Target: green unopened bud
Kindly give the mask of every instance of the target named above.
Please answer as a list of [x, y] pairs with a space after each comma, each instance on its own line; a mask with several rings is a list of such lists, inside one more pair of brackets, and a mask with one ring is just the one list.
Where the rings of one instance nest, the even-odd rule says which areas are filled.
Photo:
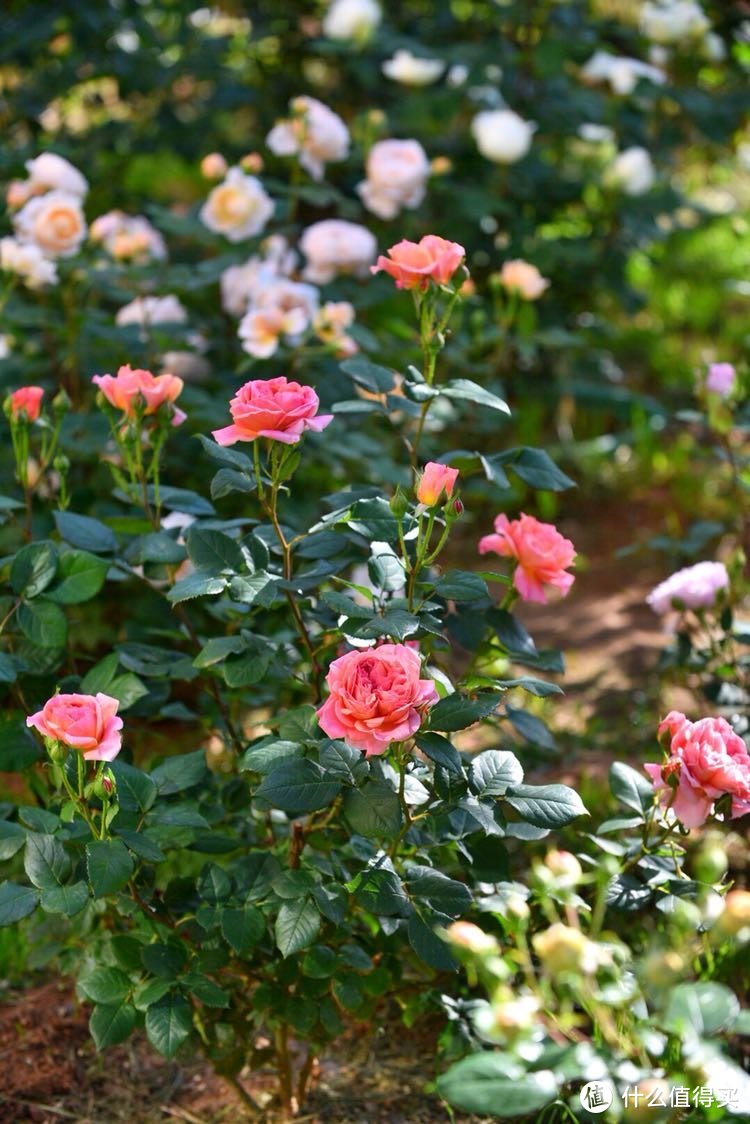
[[100, 799], [112, 799], [116, 792], [116, 783], [114, 775], [110, 769], [106, 768], [99, 777], [97, 777], [92, 787], [93, 793]]
[[726, 873], [728, 869], [728, 859], [724, 847], [714, 838], [707, 838], [696, 854], [694, 861], [694, 868], [697, 879], [702, 882], [712, 884], [719, 881]]
[[57, 741], [47, 741], [46, 744], [49, 757], [55, 764], [60, 764], [64, 761], [68, 751], [68, 747], [64, 743]]
[[70, 467], [70, 460], [64, 453], [58, 453], [53, 460], [53, 467], [59, 474], [66, 474]]
[[409, 500], [399, 487], [389, 503], [390, 509], [394, 516], [398, 519], [402, 519], [409, 508]]
[[52, 400], [52, 410], [56, 416], [62, 416], [70, 410], [72, 403], [70, 398], [65, 389], [61, 388]]

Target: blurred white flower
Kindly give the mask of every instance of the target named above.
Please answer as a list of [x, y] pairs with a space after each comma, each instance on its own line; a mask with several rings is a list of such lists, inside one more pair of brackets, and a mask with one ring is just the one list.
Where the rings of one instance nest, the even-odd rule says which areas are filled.
[[169, 373], [177, 376], [185, 381], [197, 383], [206, 381], [210, 374], [210, 365], [204, 357], [191, 351], [183, 350], [171, 350], [163, 353], [161, 360], [161, 373]]
[[292, 345], [297, 342], [307, 327], [309, 322], [303, 309], [299, 307], [285, 309], [275, 306], [264, 308], [251, 308], [240, 321], [238, 335], [244, 350], [249, 354], [257, 358], [268, 358], [276, 352], [282, 335]]
[[691, 609], [712, 607], [721, 593], [731, 586], [728, 572], [723, 562], [703, 561], [692, 566], [681, 569], [656, 586], [646, 598], [647, 603], [653, 611], [662, 616], [673, 609], [675, 601]]
[[604, 176], [605, 184], [619, 189], [629, 196], [639, 196], [648, 192], [655, 182], [655, 171], [651, 157], [647, 149], [640, 146], [633, 146], [619, 153], [606, 170]]
[[314, 180], [323, 179], [325, 164], [345, 159], [349, 151], [350, 139], [348, 129], [341, 118], [321, 102], [311, 97], [302, 96], [293, 99], [290, 106], [292, 117], [278, 121], [266, 138], [266, 142], [273, 153], [282, 156], [298, 155], [301, 164]]
[[382, 16], [380, 5], [374, 0], [333, 0], [323, 19], [322, 26], [324, 34], [330, 38], [340, 40], [365, 40], [381, 22]]
[[87, 228], [79, 197], [63, 191], [53, 190], [44, 195], [31, 198], [13, 218], [15, 233], [20, 240], [35, 242], [44, 253], [51, 257], [69, 257], [77, 252], [87, 233]]
[[640, 78], [645, 78], [655, 84], [663, 84], [666, 79], [664, 72], [659, 68], [634, 58], [615, 56], [606, 51], [597, 50], [580, 70], [580, 77], [588, 83], [608, 82], [613, 92], [622, 95], [627, 95], [633, 92]]
[[0, 360], [3, 360], [9, 357], [11, 353], [11, 337], [7, 335], [0, 335]]
[[648, 0], [643, 5], [640, 16], [640, 24], [643, 34], [654, 42], [664, 44], [676, 44], [688, 39], [701, 37], [710, 29], [710, 24], [701, 6], [693, 0]]
[[55, 284], [58, 280], [55, 262], [44, 256], [39, 246], [33, 242], [20, 242], [11, 236], [0, 239], [0, 269], [16, 275], [31, 289], [40, 289], [46, 285]]
[[262, 291], [281, 277], [289, 276], [296, 268], [297, 256], [283, 236], [276, 234], [266, 239], [261, 247], [262, 255], [254, 255], [244, 263], [229, 267], [221, 273], [220, 283], [222, 306], [230, 315], [241, 316], [246, 312], [251, 302], [257, 298]]
[[725, 60], [727, 52], [724, 40], [716, 33], [709, 30], [704, 37], [701, 46], [702, 53], [706, 59], [712, 62], [719, 62]]
[[615, 136], [614, 132], [610, 127], [596, 123], [583, 123], [578, 130], [578, 134], [581, 139], [589, 143], [603, 143], [612, 142]]
[[323, 342], [333, 347], [339, 357], [347, 357], [356, 353], [359, 349], [355, 340], [347, 335], [346, 330], [353, 324], [355, 316], [354, 307], [348, 302], [327, 302], [318, 312], [313, 321], [313, 329], [318, 338]]
[[161, 297], [151, 296], [139, 297], [121, 308], [115, 316], [117, 326], [137, 325], [146, 327], [154, 324], [171, 323], [184, 323], [188, 320], [187, 311], [176, 296], [171, 294]]
[[59, 190], [83, 199], [88, 191], [88, 183], [84, 176], [66, 159], [54, 153], [44, 153], [27, 162], [25, 166], [29, 176], [27, 185], [30, 196], [41, 191]]
[[532, 138], [537, 126], [532, 122], [526, 121], [510, 109], [484, 110], [476, 115], [471, 124], [471, 130], [481, 154], [491, 161], [504, 164], [516, 163], [527, 154], [531, 146]]
[[446, 78], [447, 84], [451, 87], [456, 88], [462, 86], [467, 80], [469, 73], [469, 68], [462, 64], [455, 64], [450, 67]]
[[371, 149], [366, 160], [366, 180], [357, 185], [356, 189], [367, 208], [379, 217], [385, 219], [394, 218], [402, 208], [417, 208], [424, 198], [426, 181], [430, 170], [427, 155], [418, 140], [379, 140]]
[[431, 84], [437, 80], [445, 69], [445, 63], [439, 60], [419, 57], [404, 49], [397, 49], [392, 58], [384, 62], [381, 69], [386, 76], [404, 85], [421, 87]]
[[377, 243], [373, 234], [364, 226], [343, 220], [329, 219], [317, 222], [306, 228], [300, 239], [299, 246], [307, 260], [303, 275], [305, 279], [316, 284], [326, 284], [339, 274], [353, 274], [359, 277], [366, 276], [370, 265], [374, 262], [377, 252]]
[[318, 289], [312, 285], [293, 281], [283, 278], [279, 278], [263, 289], [256, 295], [254, 304], [259, 308], [277, 308], [282, 311], [287, 312], [298, 309], [303, 313], [306, 325], [312, 322], [319, 307], [320, 297]]
[[212, 189], [200, 212], [201, 221], [210, 229], [225, 236], [230, 242], [238, 242], [261, 232], [274, 212], [274, 203], [257, 178], [246, 174], [237, 166], [229, 169], [224, 182]]
[[90, 237], [93, 241], [100, 242], [115, 260], [129, 260], [139, 262], [165, 259], [167, 255], [166, 245], [162, 236], [146, 218], [140, 215], [130, 216], [119, 210], [113, 210], [102, 215], [93, 221], [90, 228]]

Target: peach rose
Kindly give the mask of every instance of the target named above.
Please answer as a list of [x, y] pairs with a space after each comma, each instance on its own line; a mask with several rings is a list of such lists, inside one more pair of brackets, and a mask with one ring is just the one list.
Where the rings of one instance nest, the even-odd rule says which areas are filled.
[[33, 242], [46, 254], [52, 257], [69, 257], [77, 252], [86, 235], [87, 228], [79, 197], [63, 191], [51, 191], [40, 197], [32, 198], [15, 216], [13, 222], [17, 234], [21, 239]]
[[36, 421], [40, 415], [41, 403], [44, 393], [43, 388], [36, 386], [27, 386], [14, 391], [10, 396], [10, 416], [14, 419], [24, 417], [30, 422]]
[[47, 701], [42, 709], [26, 719], [27, 726], [36, 728], [46, 740], [62, 743], [81, 752], [86, 760], [112, 761], [121, 750], [121, 733], [123, 720], [116, 716], [119, 705], [118, 700], [99, 692], [95, 696], [78, 694], [57, 694]]
[[30, 290], [38, 290], [46, 285], [56, 283], [58, 279], [56, 264], [46, 256], [35, 242], [25, 242], [9, 236], [0, 239], [0, 269], [14, 274], [20, 278]]
[[419, 503], [432, 507], [444, 502], [452, 496], [455, 484], [459, 474], [459, 470], [446, 465], [434, 462], [428, 462], [416, 488], [416, 495]]
[[100, 242], [114, 259], [146, 262], [150, 260], [164, 260], [167, 255], [166, 245], [161, 235], [143, 215], [129, 215], [119, 210], [113, 210], [100, 216], [91, 223], [90, 235], [91, 241]]
[[147, 370], [139, 369], [132, 369], [128, 364], [119, 368], [116, 377], [109, 374], [93, 376], [92, 381], [112, 406], [123, 411], [127, 418], [134, 418], [140, 409], [145, 416], [154, 414], [163, 407], [168, 407], [172, 415], [172, 424], [176, 426], [184, 422], [186, 416], [184, 412], [174, 406], [175, 401], [183, 390], [183, 383], [181, 379], [169, 373], [156, 376]]
[[366, 276], [367, 270], [376, 257], [377, 243], [371, 232], [361, 225], [338, 219], [328, 219], [317, 222], [306, 228], [300, 239], [299, 245], [307, 260], [303, 276], [315, 284], [326, 284], [340, 274], [352, 274], [359, 277]]
[[201, 221], [212, 231], [223, 234], [230, 242], [237, 242], [257, 234], [264, 229], [274, 210], [274, 203], [257, 178], [245, 175], [239, 167], [229, 169], [223, 182], [211, 191], [200, 212]]
[[398, 288], [426, 290], [431, 281], [439, 285], [446, 285], [465, 258], [465, 250], [461, 245], [435, 235], [426, 235], [418, 243], [402, 240], [388, 250], [388, 257], [380, 255], [371, 270], [373, 274], [384, 271], [394, 278]]
[[224, 156], [220, 153], [216, 152], [211, 152], [202, 159], [200, 166], [201, 173], [204, 178], [214, 180], [222, 179], [226, 174], [228, 170], [228, 165]]
[[382, 219], [393, 219], [403, 207], [413, 209], [420, 205], [424, 197], [426, 181], [430, 171], [429, 161], [421, 144], [415, 140], [385, 139], [374, 144], [368, 155], [366, 163], [366, 179], [358, 185], [356, 189], [367, 209]]
[[342, 739], [369, 757], [384, 754], [392, 743], [410, 738], [420, 727], [426, 710], [439, 699], [433, 681], [421, 678], [421, 659], [418, 652], [403, 644], [384, 644], [374, 648], [350, 652], [331, 663], [327, 678], [330, 695], [317, 713], [320, 726], [329, 737]]
[[517, 293], [525, 300], [533, 301], [539, 298], [549, 286], [549, 280], [543, 277], [537, 267], [521, 259], [505, 261], [499, 275], [500, 282], [508, 291]]
[[317, 415], [320, 400], [313, 389], [280, 376], [269, 380], [251, 380], [242, 386], [229, 404], [234, 424], [212, 432], [215, 440], [224, 447], [240, 441], [255, 441], [259, 436], [289, 444], [297, 443], [307, 429], [320, 433], [333, 419], [333, 415]]
[[274, 305], [266, 308], [250, 308], [239, 324], [238, 335], [244, 351], [256, 358], [268, 358], [277, 351], [282, 335], [290, 345], [296, 344], [308, 325], [308, 320], [303, 310], [298, 307], [286, 310]]
[[551, 585], [560, 589], [563, 595], [567, 594], [574, 581], [574, 576], [565, 571], [573, 564], [576, 554], [573, 544], [558, 532], [554, 526], [522, 513], [517, 520], [509, 521], [503, 513], [495, 519], [495, 534], [484, 536], [479, 543], [479, 554], [495, 553], [501, 556], [514, 558], [517, 562], [513, 578], [515, 588], [524, 600], [546, 603], [544, 585]]
[[[670, 740], [667, 760], [661, 765], [650, 762], [644, 766], [660, 796], [662, 804], [670, 806], [679, 820], [688, 828], [700, 826], [712, 812], [715, 801], [728, 793], [731, 797], [730, 819], [750, 813], [750, 757], [745, 743], [723, 717], [708, 717], [692, 723], [681, 712], [671, 711], [658, 727], [659, 736], [667, 734]], [[676, 788], [669, 783], [670, 778], [677, 778]]]

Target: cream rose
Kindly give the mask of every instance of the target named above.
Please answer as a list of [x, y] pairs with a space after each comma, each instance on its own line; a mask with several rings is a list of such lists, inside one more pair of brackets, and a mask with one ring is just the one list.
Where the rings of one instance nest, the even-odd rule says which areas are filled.
[[633, 146], [619, 153], [606, 170], [604, 177], [604, 181], [607, 186], [618, 188], [627, 195], [635, 197], [647, 193], [655, 183], [655, 170], [649, 152], [641, 146]]
[[26, 169], [29, 175], [28, 187], [31, 195], [52, 190], [59, 190], [83, 199], [88, 192], [88, 183], [84, 176], [69, 161], [54, 153], [44, 153], [26, 163]]
[[399, 49], [394, 54], [392, 58], [384, 62], [381, 69], [387, 77], [404, 85], [418, 87], [430, 85], [438, 79], [445, 70], [445, 65], [441, 60], [423, 58], [413, 55], [409, 50]]
[[32, 198], [14, 217], [14, 227], [20, 240], [35, 242], [42, 252], [51, 257], [70, 257], [78, 251], [87, 233], [87, 226], [78, 196], [61, 191], [51, 191], [40, 197]]
[[300, 163], [314, 180], [323, 179], [325, 164], [342, 160], [348, 155], [350, 140], [348, 129], [342, 119], [323, 103], [311, 97], [302, 96], [293, 99], [290, 105], [292, 116], [277, 123], [266, 138], [266, 142], [273, 153], [280, 156], [298, 156]]
[[31, 289], [38, 289], [57, 282], [58, 278], [55, 263], [44, 255], [39, 246], [33, 242], [21, 242], [11, 237], [0, 238], [0, 269], [17, 275]]
[[334, 40], [365, 40], [381, 22], [382, 14], [379, 4], [374, 0], [333, 0], [324, 16], [322, 26], [324, 34]]
[[326, 284], [340, 274], [352, 274], [356, 276], [365, 276], [369, 267], [375, 260], [377, 249], [376, 239], [371, 232], [361, 225], [338, 219], [328, 219], [317, 222], [306, 228], [301, 237], [299, 245], [307, 260], [303, 276], [314, 284]]
[[200, 212], [201, 221], [211, 230], [222, 234], [231, 242], [237, 242], [257, 234], [263, 230], [274, 211], [274, 203], [257, 178], [246, 174], [239, 167], [232, 167], [228, 172], [224, 181], [211, 191]]
[[526, 121], [513, 111], [508, 109], [481, 111], [474, 118], [470, 127], [480, 153], [488, 159], [496, 163], [509, 164], [519, 161], [528, 153], [536, 127], [534, 123]]
[[419, 141], [387, 139], [377, 142], [369, 152], [366, 164], [366, 180], [360, 183], [356, 189], [366, 207], [380, 218], [387, 219], [394, 218], [402, 208], [414, 209], [420, 205], [424, 197], [426, 182], [430, 169], [427, 156]]

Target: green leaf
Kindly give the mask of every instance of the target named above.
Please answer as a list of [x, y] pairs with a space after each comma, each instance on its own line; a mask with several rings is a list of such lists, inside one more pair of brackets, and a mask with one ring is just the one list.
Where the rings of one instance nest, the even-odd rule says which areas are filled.
[[341, 786], [339, 781], [327, 779], [321, 767], [308, 759], [285, 761], [265, 776], [256, 792], [256, 799], [262, 800], [268, 805], [293, 815], [311, 812], [329, 806], [339, 793]]
[[517, 687], [525, 690], [536, 697], [545, 698], [554, 694], [562, 694], [563, 692], [561, 687], [554, 683], [532, 677], [525, 676], [510, 680], [499, 680], [495, 681], [498, 686], [508, 690]]
[[144, 946], [141, 952], [141, 958], [144, 966], [151, 974], [160, 978], [174, 980], [184, 968], [187, 961], [187, 952], [182, 942], [175, 940], [157, 942]]
[[545, 723], [535, 716], [524, 710], [506, 704], [505, 710], [508, 718], [516, 731], [525, 739], [533, 744], [550, 751], [556, 748], [555, 738]]
[[407, 926], [407, 933], [409, 942], [413, 950], [423, 962], [441, 971], [456, 970], [457, 964], [448, 946], [421, 917], [415, 914], [408, 919]]
[[0, 884], [0, 927], [10, 926], [33, 912], [39, 903], [40, 895], [38, 891], [29, 887], [7, 881]]
[[449, 740], [437, 734], [427, 732], [416, 736], [416, 744], [433, 762], [441, 766], [455, 776], [463, 776], [463, 763], [458, 752]]
[[55, 511], [54, 516], [57, 529], [62, 539], [74, 547], [97, 554], [102, 553], [114, 553], [117, 549], [117, 537], [111, 529], [99, 521], [91, 517], [72, 513], [67, 511]]
[[315, 887], [316, 881], [310, 872], [297, 869], [287, 869], [280, 872], [274, 879], [272, 885], [273, 892], [279, 897], [286, 900], [292, 900], [307, 896]]
[[155, 801], [157, 793], [157, 787], [152, 778], [139, 769], [115, 759], [109, 766], [114, 774], [117, 787], [117, 799], [120, 806], [123, 810], [144, 812], [148, 811]]
[[245, 752], [239, 762], [239, 771], [251, 771], [263, 774], [269, 773], [283, 762], [301, 757], [302, 747], [295, 742], [275, 739], [271, 736], [263, 739], [260, 743], [249, 747]]
[[149, 1007], [163, 998], [175, 985], [171, 980], [151, 979], [140, 984], [134, 992], [133, 1001], [134, 1005], [138, 1011], [146, 1011]]
[[212, 574], [219, 574], [225, 572], [235, 573], [246, 569], [242, 552], [238, 543], [222, 532], [192, 526], [187, 534], [186, 543], [189, 556], [197, 569]]
[[103, 587], [109, 567], [109, 563], [93, 554], [79, 550], [72, 550], [61, 554], [59, 562], [59, 577], [55, 586], [47, 591], [46, 596], [51, 600], [60, 604], [77, 604], [85, 602], [96, 596]]
[[229, 655], [241, 653], [245, 647], [245, 642], [242, 636], [236, 635], [227, 637], [215, 637], [208, 640], [194, 660], [194, 666], [200, 669], [212, 666], [225, 660]]
[[473, 900], [471, 892], [465, 884], [451, 878], [432, 868], [423, 866], [410, 867], [405, 880], [410, 893], [416, 899], [426, 902], [431, 909], [448, 917], [455, 918], [466, 912], [471, 907]]
[[317, 908], [311, 901], [304, 899], [283, 902], [275, 921], [275, 937], [277, 946], [283, 957], [287, 957], [311, 945], [317, 936], [321, 925], [321, 918]]
[[120, 1043], [126, 1039], [135, 1027], [136, 1017], [135, 1008], [129, 1003], [124, 1001], [118, 1004], [96, 1006], [92, 1012], [89, 1021], [89, 1029], [97, 1049], [101, 1050]]
[[575, 482], [556, 466], [545, 450], [527, 447], [523, 447], [505, 451], [488, 459], [509, 467], [526, 483], [539, 490], [562, 491], [576, 486]]
[[11, 719], [0, 719], [0, 772], [21, 772], [44, 755], [38, 742], [28, 729], [18, 721]]
[[378, 839], [392, 839], [399, 833], [402, 823], [402, 812], [397, 793], [383, 780], [373, 779], [368, 781], [359, 789], [350, 789], [344, 794], [343, 809], [346, 819], [353, 831], [367, 838]]
[[89, 900], [89, 891], [86, 882], [79, 881], [74, 883], [53, 888], [43, 889], [41, 897], [41, 906], [47, 913], [60, 913], [71, 918], [78, 913], [85, 907]]
[[392, 543], [398, 541], [398, 524], [391, 510], [388, 502], [383, 498], [378, 497], [374, 499], [364, 499], [356, 501], [352, 507], [350, 516], [343, 516], [341, 521], [346, 523], [351, 530], [366, 537], [369, 542], [375, 541]]
[[389, 393], [395, 386], [394, 372], [386, 368], [373, 363], [362, 356], [357, 356], [340, 363], [340, 369], [350, 377], [356, 384], [373, 393], [378, 394]]
[[121, 839], [115, 839], [90, 842], [86, 846], [87, 873], [95, 897], [102, 897], [117, 891], [127, 882], [134, 868], [133, 860]]
[[396, 872], [387, 868], [373, 867], [365, 871], [350, 884], [348, 888], [353, 889], [357, 900], [369, 911], [377, 915], [409, 917], [414, 911], [401, 880]]
[[504, 796], [508, 789], [521, 783], [524, 775], [522, 766], [513, 753], [499, 750], [487, 750], [474, 757], [469, 768], [470, 787], [477, 796]]
[[6, 820], [0, 820], [0, 861], [5, 861], [11, 857], [24, 846], [26, 839], [26, 832], [20, 824], [9, 822]]
[[230, 1004], [230, 995], [207, 976], [198, 973], [186, 975], [182, 981], [182, 986], [205, 1005], [214, 1008], [227, 1008]]
[[557, 1081], [550, 1070], [524, 1073], [519, 1066], [498, 1050], [482, 1052], [468, 1056], [454, 1065], [437, 1080], [438, 1091], [448, 1102], [463, 1111], [505, 1118], [528, 1116], [553, 1101], [558, 1093]]
[[137, 701], [147, 695], [149, 691], [143, 682], [134, 674], [127, 672], [114, 678], [107, 687], [106, 693], [119, 700], [121, 712], [128, 709]]
[[[215, 510], [212, 504], [202, 496], [193, 491], [177, 487], [161, 485], [160, 490], [161, 504], [169, 510], [182, 512], [200, 517], [215, 515]], [[154, 501], [154, 489], [151, 484], [148, 489], [148, 496], [150, 501]]]
[[450, 571], [441, 578], [435, 588], [436, 592], [445, 599], [457, 601], [475, 601], [488, 597], [488, 589], [485, 581], [475, 573], [463, 571]]
[[149, 563], [163, 565], [173, 565], [181, 563], [186, 557], [186, 549], [164, 530], [143, 535], [129, 544], [126, 554], [127, 560], [134, 564]]
[[131, 990], [131, 981], [124, 971], [115, 967], [99, 966], [85, 973], [78, 981], [79, 988], [88, 999], [96, 1004], [119, 1005], [124, 1000]]
[[24, 867], [29, 880], [39, 889], [52, 889], [61, 886], [70, 874], [71, 868], [71, 860], [62, 844], [53, 835], [30, 832], [27, 837], [24, 858]]
[[222, 933], [225, 939], [238, 955], [243, 955], [252, 949], [262, 938], [266, 930], [266, 923], [263, 915], [255, 906], [247, 905], [242, 908], [236, 908], [224, 909], [221, 914], [220, 924]]
[[461, 730], [492, 713], [501, 701], [502, 694], [492, 691], [482, 691], [474, 698], [468, 698], [456, 692], [440, 700], [430, 711], [430, 725], [432, 729], [450, 732]]
[[726, 985], [706, 981], [679, 984], [670, 991], [667, 1002], [664, 1021], [667, 1028], [679, 1034], [689, 1031], [700, 1037], [708, 1037], [731, 1029], [740, 1011], [740, 1005], [734, 993]]
[[58, 605], [46, 600], [37, 600], [30, 603], [23, 602], [19, 605], [16, 615], [16, 620], [21, 630], [31, 643], [42, 648], [61, 648], [65, 646], [67, 638], [67, 622], [64, 614]]
[[187, 789], [204, 782], [209, 778], [209, 771], [206, 764], [205, 751], [201, 749], [190, 753], [171, 756], [166, 759], [151, 772], [151, 779], [156, 786], [160, 796], [170, 795]]
[[142, 832], [137, 832], [118, 827], [117, 834], [125, 843], [128, 848], [140, 858], [150, 862], [161, 862], [165, 860], [165, 855], [161, 848]]
[[27, 600], [35, 597], [50, 585], [57, 571], [58, 561], [57, 549], [53, 543], [46, 541], [38, 541], [22, 547], [14, 557], [10, 572], [10, 582], [13, 592], [18, 595], [23, 595]]
[[175, 583], [169, 591], [167, 597], [171, 604], [176, 604], [203, 596], [212, 596], [223, 592], [227, 584], [227, 579], [223, 577], [216, 577], [197, 572]]
[[456, 379], [440, 387], [440, 394], [453, 400], [465, 400], [509, 415], [511, 411], [506, 402], [497, 396], [470, 380], [462, 379]]
[[167, 1058], [172, 1058], [189, 1036], [192, 1028], [192, 1014], [189, 1002], [182, 996], [174, 994], [168, 996], [149, 1007], [145, 1017], [145, 1026], [148, 1039], [157, 1051]]
[[346, 974], [334, 979], [331, 989], [336, 1000], [343, 1009], [352, 1011], [357, 1010], [365, 1000], [364, 990], [361, 981], [357, 976], [350, 974]]
[[369, 767], [367, 760], [361, 752], [342, 741], [336, 740], [327, 743], [320, 749], [320, 764], [327, 776], [335, 777], [350, 785], [355, 785], [368, 775]]
[[335, 952], [326, 945], [317, 945], [309, 950], [305, 955], [302, 962], [302, 968], [303, 974], [314, 979], [330, 978], [337, 969], [337, 958]]
[[213, 904], [222, 901], [230, 896], [232, 889], [232, 880], [223, 868], [214, 863], [208, 863], [203, 869], [196, 884], [196, 888], [201, 898]]
[[610, 767], [609, 778], [610, 788], [614, 796], [628, 808], [642, 816], [652, 806], [654, 798], [654, 790], [650, 781], [641, 773], [624, 763], [616, 762]]
[[577, 792], [565, 785], [554, 784], [542, 786], [519, 785], [506, 795], [505, 799], [519, 814], [526, 822], [541, 828], [556, 828], [564, 826], [580, 815], [588, 815], [587, 811]]
[[7, 653], [0, 652], [0, 683], [12, 683], [16, 682], [18, 675], [18, 669], [17, 664], [13, 657]]

